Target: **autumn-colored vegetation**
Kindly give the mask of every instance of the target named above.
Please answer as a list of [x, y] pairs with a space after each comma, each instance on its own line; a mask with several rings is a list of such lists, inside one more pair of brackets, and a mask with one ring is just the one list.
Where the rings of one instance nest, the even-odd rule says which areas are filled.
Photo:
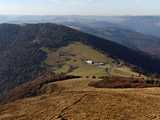
[[160, 80], [144, 80], [143, 78], [139, 78], [123, 77], [114, 77], [108, 78], [110, 77], [104, 77], [103, 80], [95, 82], [91, 82], [89, 85], [89, 86], [93, 86], [99, 88], [139, 88], [154, 87], [160, 87]]

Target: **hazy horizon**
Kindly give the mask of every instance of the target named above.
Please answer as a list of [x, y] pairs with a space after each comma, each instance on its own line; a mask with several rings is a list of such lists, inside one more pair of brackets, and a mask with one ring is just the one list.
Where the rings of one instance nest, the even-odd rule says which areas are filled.
[[0, 14], [0, 16], [74, 16], [72, 17], [76, 16], [80, 16], [84, 17], [82, 16], [87, 17], [131, 17], [129, 16], [133, 17], [131, 16], [135, 17], [133, 16], [137, 17], [136, 16], [142, 17], [141, 16], [147, 17], [147, 16], [151, 17], [154, 16], [152, 17], [156, 16], [160, 16], [160, 14], [154, 14], [156, 15], [152, 14], [154, 15], [147, 14], [149, 15], [145, 14], [147, 15], [143, 14], [145, 15], [141, 14], [143, 15], [134, 15], [130, 14], [126, 15], [95, 15], [89, 14], [85, 15], [77, 14]]
[[160, 6], [160, 1], [142, 0], [123, 0], [119, 1], [115, 0], [100, 0], [102, 1], [96, 0], [22, 0], [1, 0], [0, 3], [0, 15], [71, 15], [90, 16], [155, 16], [160, 15], [160, 9], [159, 4]]

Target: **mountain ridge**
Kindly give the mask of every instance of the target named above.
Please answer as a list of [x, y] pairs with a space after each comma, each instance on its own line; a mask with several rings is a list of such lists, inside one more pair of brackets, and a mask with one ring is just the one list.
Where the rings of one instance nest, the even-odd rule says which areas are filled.
[[44, 63], [44, 61], [47, 57], [47, 54], [40, 49], [44, 47], [52, 48], [56, 49], [71, 43], [75, 41], [78, 41], [93, 47], [94, 48], [103, 52], [104, 53], [109, 55], [114, 58], [124, 60], [125, 62], [135, 66], [147, 72], [155, 72], [160, 73], [160, 60], [152, 57], [142, 52], [139, 53], [135, 51], [123, 46], [113, 42], [88, 34], [67, 27], [62, 25], [51, 24], [51, 23], [42, 24], [26, 24], [22, 25], [10, 24], [0, 24], [0, 40], [1, 48], [0, 46], [1, 51], [0, 62], [0, 84], [4, 86], [0, 88], [4, 95], [7, 91], [7, 90], [25, 82], [32, 80], [38, 75], [38, 73], [46, 69], [47, 68]]
[[158, 16], [80, 16], [76, 15], [70, 16], [69, 15], [63, 16], [5, 16], [5, 15], [1, 17], [4, 19], [0, 19], [0, 23], [5, 23], [3, 22], [19, 24], [23, 25], [25, 23], [48, 23], [46, 22], [61, 24], [66, 25], [77, 26], [77, 25], [81, 28], [81, 32], [82, 31], [107, 39], [111, 41], [114, 41], [132, 49], [136, 50], [137, 49], [141, 51], [143, 51], [155, 56], [156, 57], [160, 57], [160, 51], [159, 47], [160, 43], [159, 34], [160, 28], [159, 30], [160, 17]]

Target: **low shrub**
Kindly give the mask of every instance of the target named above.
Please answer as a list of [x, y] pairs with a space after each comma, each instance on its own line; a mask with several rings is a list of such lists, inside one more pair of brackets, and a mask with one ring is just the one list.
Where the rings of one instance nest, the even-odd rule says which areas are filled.
[[135, 78], [135, 79], [124, 77], [113, 77], [111, 78], [105, 77], [104, 76], [102, 80], [97, 82], [93, 82], [89, 83], [89, 86], [92, 86], [98, 88], [138, 88], [153, 87], [159, 87], [160, 85], [160, 81], [156, 80], [158, 81], [150, 80], [146, 80], [146, 81], [142, 79]]

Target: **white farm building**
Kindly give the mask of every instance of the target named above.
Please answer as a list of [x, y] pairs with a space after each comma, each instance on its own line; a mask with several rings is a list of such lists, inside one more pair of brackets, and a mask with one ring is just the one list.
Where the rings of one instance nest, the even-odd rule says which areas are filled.
[[93, 64], [95, 63], [91, 60], [86, 60], [85, 62], [88, 64]]

